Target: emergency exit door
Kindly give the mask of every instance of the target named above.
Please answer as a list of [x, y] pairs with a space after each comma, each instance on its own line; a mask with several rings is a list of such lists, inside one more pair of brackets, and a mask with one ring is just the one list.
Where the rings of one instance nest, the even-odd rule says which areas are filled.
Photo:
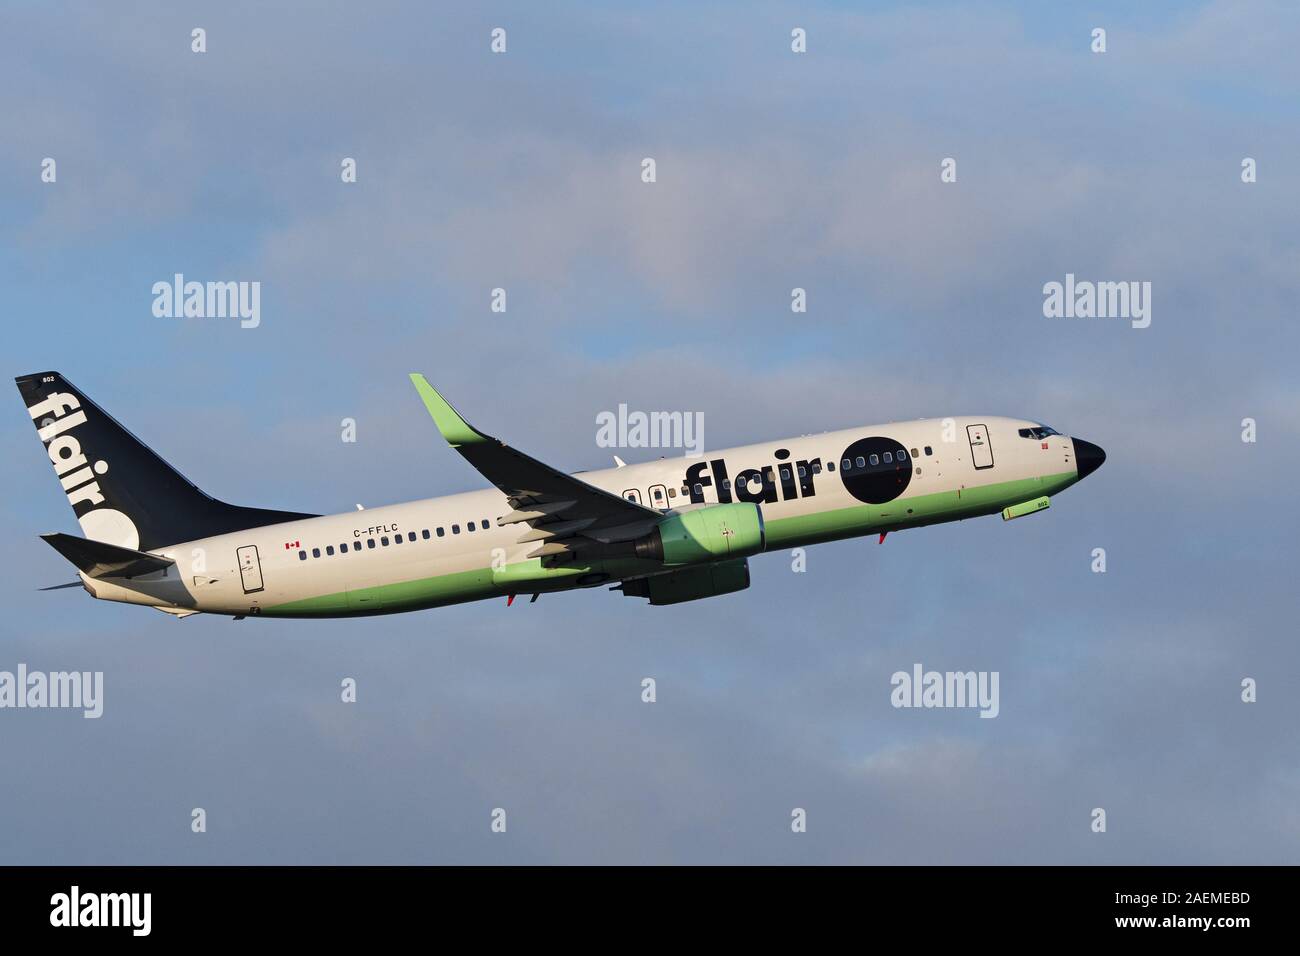
[[256, 546], [245, 546], [237, 549], [237, 554], [244, 594], [261, 592], [264, 588], [258, 553]]
[[967, 425], [968, 438], [971, 450], [973, 464], [976, 470], [991, 468], [994, 464], [993, 455], [987, 429], [984, 424]]

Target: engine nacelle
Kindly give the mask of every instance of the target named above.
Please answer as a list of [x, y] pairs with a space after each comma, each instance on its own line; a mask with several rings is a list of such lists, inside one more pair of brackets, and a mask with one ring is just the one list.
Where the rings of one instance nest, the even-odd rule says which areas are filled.
[[756, 504], [747, 502], [716, 505], [667, 516], [649, 533], [635, 542], [635, 553], [638, 558], [657, 561], [670, 566], [689, 565], [747, 557], [761, 552], [765, 545], [765, 528], [761, 511]]
[[623, 582], [619, 587], [626, 596], [647, 597], [651, 605], [668, 605], [731, 593], [747, 589], [750, 583], [747, 560], [742, 558], [694, 568], [688, 568], [646, 578]]

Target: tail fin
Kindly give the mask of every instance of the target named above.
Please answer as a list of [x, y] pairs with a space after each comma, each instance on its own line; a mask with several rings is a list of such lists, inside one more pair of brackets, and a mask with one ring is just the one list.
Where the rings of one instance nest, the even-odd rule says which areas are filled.
[[17, 377], [16, 384], [86, 538], [133, 550], [152, 550], [185, 541], [314, 516], [306, 514], [238, 507], [214, 499], [197, 488], [55, 371]]

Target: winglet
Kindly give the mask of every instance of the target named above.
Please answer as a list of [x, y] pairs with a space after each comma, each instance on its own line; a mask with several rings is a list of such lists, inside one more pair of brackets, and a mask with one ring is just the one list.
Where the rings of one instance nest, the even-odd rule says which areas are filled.
[[410, 378], [430, 414], [445, 440], [453, 447], [486, 442], [488, 437], [479, 432], [463, 419], [457, 411], [430, 385], [421, 373], [410, 373]]

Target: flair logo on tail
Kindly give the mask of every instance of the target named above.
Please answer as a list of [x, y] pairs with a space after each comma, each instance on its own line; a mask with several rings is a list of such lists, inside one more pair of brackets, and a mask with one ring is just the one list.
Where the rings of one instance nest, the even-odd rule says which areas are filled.
[[66, 393], [55, 393], [28, 409], [33, 421], [45, 416], [56, 416], [42, 421], [37, 434], [47, 446], [48, 454], [70, 502], [74, 507], [85, 500], [93, 506], [104, 503], [104, 499], [94, 475], [107, 473], [108, 464], [101, 460], [89, 465], [78, 440], [74, 435], [66, 433], [87, 421], [76, 397]]
[[139, 544], [138, 532], [131, 519], [116, 509], [98, 507], [106, 501], [96, 477], [108, 473], [109, 463], [103, 460], [89, 462], [74, 431], [88, 420], [76, 396], [69, 393], [55, 392], [28, 408], [32, 420], [38, 424], [38, 435], [47, 448], [48, 455], [69, 501], [77, 514], [79, 522], [88, 538], [135, 549]]

